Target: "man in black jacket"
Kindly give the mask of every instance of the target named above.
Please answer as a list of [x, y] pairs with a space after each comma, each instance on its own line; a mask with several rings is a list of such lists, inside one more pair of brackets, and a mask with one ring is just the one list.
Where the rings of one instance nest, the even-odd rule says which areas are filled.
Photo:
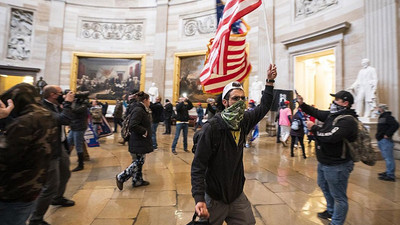
[[[65, 102], [64, 100], [62, 91], [60, 87], [55, 85], [46, 85], [43, 90], [43, 98], [42, 105], [50, 111], [52, 112], [52, 116], [57, 123], [57, 140], [51, 143], [52, 156], [47, 174], [47, 179], [45, 184], [36, 203], [35, 209], [30, 219], [30, 225], [43, 224], [47, 223], [43, 220], [44, 216], [50, 204], [64, 206], [64, 207], [73, 206], [75, 202], [64, 197], [66, 186], [71, 174], [69, 168], [70, 164], [69, 155], [67, 151], [68, 147], [66, 145], [66, 137], [63, 125], [69, 125], [72, 117], [72, 112], [71, 105], [74, 100], [74, 92], [69, 92], [65, 97]], [[60, 104], [64, 105], [62, 111], [61, 109]]]
[[335, 94], [330, 94], [335, 98], [330, 107], [330, 111], [322, 111], [315, 108], [304, 103], [302, 97], [298, 94], [297, 100], [301, 109], [306, 113], [325, 123], [321, 128], [310, 121], [306, 121], [308, 130], [314, 133], [316, 140], [316, 154], [318, 162], [318, 175], [317, 180], [318, 184], [325, 196], [327, 204], [327, 210], [318, 214], [318, 217], [325, 219], [331, 218], [331, 224], [336, 225], [342, 225], [344, 223], [348, 209], [347, 186], [350, 173], [353, 170], [354, 164], [347, 150], [344, 154], [343, 144], [343, 140], [346, 139], [350, 142], [356, 141], [358, 125], [354, 118], [348, 117], [344, 117], [333, 124], [335, 118], [341, 115], [350, 115], [357, 118], [355, 111], [350, 106], [355, 102], [352, 94], [346, 91], [340, 91]]
[[189, 99], [182, 97], [180, 99], [179, 97], [179, 102], [176, 106], [176, 113], [177, 111], [176, 120], [176, 130], [175, 135], [172, 146], [172, 153], [176, 155], [177, 153], [175, 149], [179, 138], [180, 132], [182, 129], [183, 133], [183, 139], [184, 151], [188, 153], [187, 139], [188, 129], [189, 119], [189, 115], [188, 111], [192, 109], [193, 108], [193, 104], [192, 103]]
[[[225, 108], [222, 112], [217, 114], [212, 118], [218, 126], [211, 127], [211, 123], [206, 123], [200, 132], [196, 150], [191, 169], [192, 195], [196, 203], [195, 210], [200, 217], [209, 217], [210, 223], [220, 225], [225, 221], [229, 224], [255, 224], [255, 219], [252, 212], [251, 205], [243, 191], [245, 181], [243, 163], [243, 150], [247, 135], [250, 131], [266, 114], [269, 110], [271, 106], [273, 98], [273, 84], [277, 75], [275, 66], [270, 65], [268, 72], [268, 77], [261, 101], [261, 103], [254, 110], [245, 112], [246, 107], [245, 102], [245, 94], [241, 84], [238, 82], [232, 82], [225, 86], [222, 96], [222, 103]], [[217, 140], [215, 132], [219, 133]]]
[[376, 136], [377, 141], [378, 139], [378, 146], [384, 159], [386, 163], [386, 171], [378, 174], [380, 180], [391, 181], [395, 182], [395, 163], [393, 153], [393, 148], [394, 146], [392, 137], [398, 128], [399, 124], [391, 114], [386, 104], [380, 104], [377, 108], [377, 112], [379, 115], [378, 126]]
[[161, 97], [156, 97], [156, 102], [150, 104], [150, 108], [152, 112], [152, 141], [153, 149], [156, 150], [157, 150], [158, 146], [156, 136], [156, 134], [159, 123], [163, 121], [163, 107], [161, 103]]
[[173, 113], [173, 107], [169, 100], [170, 99], [166, 99], [166, 102], [164, 106], [164, 118], [165, 132], [162, 134], [171, 134], [171, 120]]

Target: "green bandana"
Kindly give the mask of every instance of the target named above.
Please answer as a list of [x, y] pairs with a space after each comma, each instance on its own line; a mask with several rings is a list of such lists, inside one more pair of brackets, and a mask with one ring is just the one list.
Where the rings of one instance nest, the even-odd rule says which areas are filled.
[[240, 121], [243, 119], [246, 106], [244, 101], [243, 100], [239, 100], [241, 101], [238, 101], [229, 107], [225, 109], [221, 112], [221, 115], [225, 122], [227, 123], [228, 127], [234, 130], [238, 130]]

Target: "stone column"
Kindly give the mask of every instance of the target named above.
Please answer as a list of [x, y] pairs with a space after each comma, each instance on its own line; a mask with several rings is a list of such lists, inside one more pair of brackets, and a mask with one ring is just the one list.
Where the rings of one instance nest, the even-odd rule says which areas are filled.
[[152, 82], [156, 83], [156, 85], [159, 89], [159, 95], [164, 98], [165, 86], [165, 70], [167, 39], [167, 32], [168, 10], [169, 6], [168, 5], [168, 0], [157, 0], [157, 11], [155, 39], [155, 44], [153, 66], [153, 73]]
[[60, 83], [61, 56], [62, 51], [63, 35], [65, 15], [65, 0], [51, 0], [48, 31], [47, 43], [46, 58], [44, 74], [44, 79], [48, 84], [52, 84], [59, 85]]
[[[370, 58], [371, 65], [377, 69], [378, 79], [378, 87], [377, 91], [379, 102], [388, 104], [394, 116], [398, 121], [400, 118], [400, 103], [399, 67], [399, 28], [399, 19], [397, 16], [399, 12], [399, 2], [395, 0], [365, 0], [365, 22], [366, 44], [366, 58]], [[400, 145], [396, 144], [396, 150], [395, 155], [397, 159], [400, 159]], [[396, 135], [395, 140], [400, 140], [398, 135]]]

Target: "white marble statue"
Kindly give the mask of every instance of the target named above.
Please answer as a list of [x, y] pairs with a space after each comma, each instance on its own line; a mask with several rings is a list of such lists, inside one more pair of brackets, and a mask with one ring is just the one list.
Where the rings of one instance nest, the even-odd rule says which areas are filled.
[[155, 83], [154, 82], [150, 85], [152, 86], [148, 89], [148, 93], [150, 97], [150, 101], [153, 103], [157, 102], [156, 101], [156, 99], [159, 95], [158, 88], [157, 88]]
[[262, 93], [263, 89], [264, 91], [264, 86], [263, 82], [258, 80], [258, 76], [255, 76], [254, 79], [256, 79], [252, 82], [251, 86], [250, 95], [250, 99], [254, 100], [257, 103], [255, 104], [259, 104], [261, 99]]
[[376, 106], [376, 92], [377, 84], [378, 80], [377, 75], [375, 68], [371, 67], [369, 59], [362, 59], [361, 64], [363, 68], [359, 71], [357, 79], [351, 86], [348, 90], [352, 91], [355, 96], [355, 105], [357, 114], [362, 117], [369, 118], [371, 117], [371, 113]]

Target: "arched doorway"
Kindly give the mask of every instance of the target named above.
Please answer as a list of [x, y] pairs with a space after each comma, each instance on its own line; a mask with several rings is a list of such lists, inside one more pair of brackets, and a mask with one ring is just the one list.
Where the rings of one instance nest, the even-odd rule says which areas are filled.
[[305, 102], [309, 104], [313, 104], [320, 109], [328, 109], [332, 100], [330, 93], [335, 93], [335, 72], [336, 60], [334, 49], [330, 49], [297, 56], [295, 57], [294, 70], [294, 87], [298, 92], [299, 94], [303, 96]]

